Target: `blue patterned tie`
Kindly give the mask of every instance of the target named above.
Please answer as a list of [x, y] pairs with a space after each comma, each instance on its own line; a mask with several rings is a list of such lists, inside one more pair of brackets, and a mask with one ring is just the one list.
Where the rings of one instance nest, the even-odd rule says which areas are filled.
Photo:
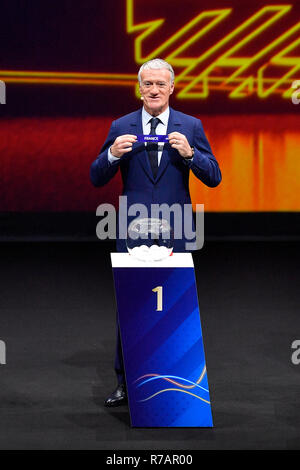
[[[154, 178], [156, 177], [158, 169], [158, 145], [159, 144], [151, 142], [153, 143], [147, 143], [147, 152], [148, 154], [151, 167]], [[150, 121], [151, 124], [150, 135], [156, 135], [156, 129], [157, 125], [161, 122], [159, 118], [152, 118]]]

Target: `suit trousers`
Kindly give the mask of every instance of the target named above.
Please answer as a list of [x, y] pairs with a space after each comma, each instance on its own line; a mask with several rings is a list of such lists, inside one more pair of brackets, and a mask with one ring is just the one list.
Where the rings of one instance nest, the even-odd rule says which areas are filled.
[[119, 385], [124, 384], [125, 386], [125, 373], [124, 366], [122, 349], [121, 342], [121, 338], [119, 324], [118, 316], [118, 312], [116, 309], [116, 340], [115, 361], [114, 367], [117, 378], [118, 384]]

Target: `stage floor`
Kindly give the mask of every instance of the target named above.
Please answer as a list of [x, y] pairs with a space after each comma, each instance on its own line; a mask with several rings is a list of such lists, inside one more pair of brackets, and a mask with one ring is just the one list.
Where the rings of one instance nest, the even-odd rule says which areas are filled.
[[202, 250], [194, 254], [198, 291], [214, 423], [214, 429], [131, 429], [127, 406], [111, 410], [103, 407], [103, 401], [115, 386], [113, 363], [115, 343], [115, 302], [109, 252], [115, 250], [112, 244], [99, 242], [1, 243], [1, 300], [0, 339], [6, 342], [6, 365], [0, 365], [0, 449], [267, 449], [300, 449], [300, 406], [299, 383], [300, 365], [294, 365], [291, 360], [293, 340], [300, 339], [299, 295], [299, 242], [229, 242], [207, 242]]

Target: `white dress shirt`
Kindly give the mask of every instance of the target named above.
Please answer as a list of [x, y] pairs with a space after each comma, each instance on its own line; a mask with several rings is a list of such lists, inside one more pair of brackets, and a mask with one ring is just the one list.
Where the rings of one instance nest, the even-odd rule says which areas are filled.
[[[167, 135], [167, 129], [170, 111], [169, 106], [165, 111], [156, 117], [160, 119], [161, 122], [159, 122], [156, 128], [156, 135]], [[154, 117], [148, 113], [143, 106], [142, 111], [142, 126], [144, 135], [150, 135], [151, 125], [150, 120]], [[164, 143], [158, 143], [158, 165], [160, 164]], [[120, 160], [120, 158], [116, 157], [111, 154], [110, 147], [108, 153], [108, 159], [110, 163], [113, 163]], [[147, 143], [144, 144], [147, 145]]]

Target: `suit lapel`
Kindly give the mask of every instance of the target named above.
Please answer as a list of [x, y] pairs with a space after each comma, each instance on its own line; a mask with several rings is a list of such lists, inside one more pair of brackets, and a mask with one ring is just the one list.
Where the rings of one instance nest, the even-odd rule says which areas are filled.
[[[169, 144], [165, 144], [161, 158], [160, 164], [158, 168], [158, 172], [157, 174], [156, 181], [160, 178], [166, 169], [170, 161], [170, 152], [174, 152], [174, 151], [170, 146]], [[180, 132], [180, 128], [181, 124], [180, 120], [178, 118], [178, 113], [170, 107], [169, 121], [168, 119], [167, 135], [175, 131]]]
[[[162, 175], [166, 169], [170, 161], [170, 152], [174, 152], [174, 151], [169, 144], [165, 144], [162, 154], [156, 178], [154, 178], [144, 143], [138, 143], [134, 145], [136, 154], [134, 158], [138, 159], [146, 174], [150, 179], [153, 183], [157, 182]], [[175, 131], [180, 132], [181, 121], [178, 117], [178, 113], [170, 107], [170, 113], [168, 122], [167, 133], [168, 134]], [[133, 117], [130, 124], [131, 130], [130, 132], [135, 135], [143, 135], [142, 118], [142, 108]]]

